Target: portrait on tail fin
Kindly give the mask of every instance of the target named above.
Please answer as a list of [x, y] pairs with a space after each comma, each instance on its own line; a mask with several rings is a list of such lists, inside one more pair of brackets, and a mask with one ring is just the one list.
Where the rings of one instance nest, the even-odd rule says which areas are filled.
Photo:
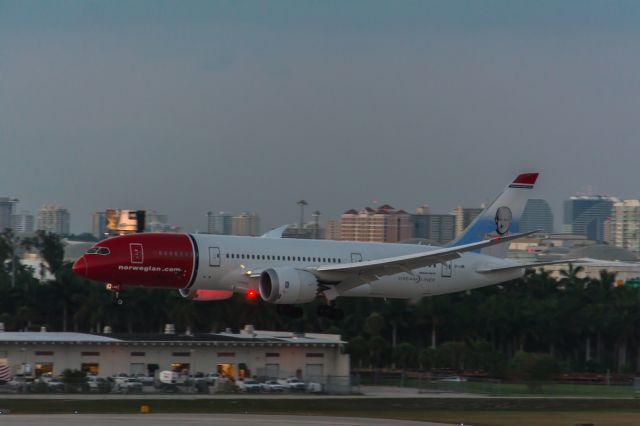
[[505, 206], [501, 206], [496, 210], [495, 219], [496, 229], [496, 233], [500, 236], [507, 234], [509, 230], [513, 215], [509, 207]]

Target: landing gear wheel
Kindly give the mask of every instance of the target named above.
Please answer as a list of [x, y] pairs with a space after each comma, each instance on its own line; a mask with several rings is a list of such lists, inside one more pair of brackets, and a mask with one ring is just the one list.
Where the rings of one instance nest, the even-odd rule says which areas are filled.
[[114, 296], [112, 301], [115, 306], [123, 306], [124, 304], [124, 299], [120, 297], [118, 293], [117, 292]]

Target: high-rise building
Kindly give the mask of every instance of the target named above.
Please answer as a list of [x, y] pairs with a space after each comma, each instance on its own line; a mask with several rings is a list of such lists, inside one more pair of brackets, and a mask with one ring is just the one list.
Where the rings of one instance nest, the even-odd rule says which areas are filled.
[[27, 211], [23, 210], [18, 214], [12, 215], [12, 227], [15, 232], [21, 234], [26, 234], [33, 233], [35, 228], [35, 220], [34, 215]]
[[14, 212], [15, 204], [19, 201], [14, 198], [4, 197], [0, 197], [0, 232], [2, 232], [6, 229], [12, 227], [12, 219]]
[[324, 238], [328, 240], [340, 240], [340, 220], [332, 220], [326, 221]]
[[92, 215], [92, 234], [98, 241], [103, 240], [107, 236], [106, 219], [106, 212], [97, 212]]
[[573, 234], [586, 236], [588, 239], [600, 242], [604, 241], [605, 231], [605, 223], [611, 215], [614, 202], [618, 201], [616, 198], [604, 196], [574, 196], [564, 201], [564, 219], [563, 232]]
[[619, 201], [614, 203], [610, 220], [609, 229], [610, 230], [609, 241], [613, 245], [627, 249], [636, 253], [640, 253], [640, 200], [636, 199], [628, 199], [630, 200]]
[[529, 199], [526, 204], [519, 226], [519, 232], [529, 232], [537, 230], [547, 233], [553, 233], [553, 213], [548, 203], [542, 199]]
[[68, 235], [70, 232], [70, 215], [67, 209], [60, 205], [48, 204], [44, 204], [38, 212], [38, 229], [47, 232], [62, 235]]
[[412, 228], [410, 215], [406, 212], [402, 210], [396, 210], [391, 205], [386, 204], [374, 210], [368, 207], [364, 208], [359, 211], [353, 210], [349, 210], [342, 215], [340, 219], [340, 239], [354, 241], [387, 242], [397, 242], [411, 238]]
[[159, 213], [154, 210], [150, 211], [146, 211], [146, 217], [145, 232], [171, 232], [176, 228], [169, 224], [168, 219], [168, 215]]
[[243, 212], [239, 214], [232, 217], [231, 222], [232, 235], [247, 236], [258, 236], [260, 232], [259, 227], [259, 219], [258, 214], [254, 213]]
[[411, 215], [412, 229], [412, 237], [415, 238], [425, 239], [434, 244], [439, 245], [445, 244], [451, 241], [455, 238], [455, 234], [456, 216], [447, 214], [415, 214]]
[[484, 207], [476, 208], [466, 208], [459, 206], [454, 209], [452, 213], [455, 217], [455, 236], [457, 237], [462, 234], [467, 227], [476, 217], [480, 215], [484, 209]]
[[214, 213], [210, 211], [207, 214], [207, 233], [211, 234], [226, 235], [232, 235], [232, 219], [235, 214], [222, 212]]

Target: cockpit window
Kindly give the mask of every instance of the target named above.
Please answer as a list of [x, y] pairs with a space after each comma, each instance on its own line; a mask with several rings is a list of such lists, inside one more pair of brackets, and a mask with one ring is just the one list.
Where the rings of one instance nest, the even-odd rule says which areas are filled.
[[109, 248], [105, 247], [92, 247], [86, 251], [86, 254], [93, 254], [106, 255], [110, 254], [110, 252]]

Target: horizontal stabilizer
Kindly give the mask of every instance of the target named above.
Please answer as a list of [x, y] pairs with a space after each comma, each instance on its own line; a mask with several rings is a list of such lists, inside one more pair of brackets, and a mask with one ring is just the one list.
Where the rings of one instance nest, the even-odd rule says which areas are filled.
[[580, 258], [578, 259], [571, 259], [552, 261], [545, 262], [527, 263], [515, 265], [499, 267], [478, 269], [476, 272], [481, 273], [487, 273], [507, 271], [521, 269], [534, 269], [543, 266], [561, 264], [570, 264], [585, 265], [604, 268], [615, 266], [615, 267], [626, 266], [634, 266], [634, 264], [626, 262], [619, 262], [603, 261], [595, 259], [585, 258]]

